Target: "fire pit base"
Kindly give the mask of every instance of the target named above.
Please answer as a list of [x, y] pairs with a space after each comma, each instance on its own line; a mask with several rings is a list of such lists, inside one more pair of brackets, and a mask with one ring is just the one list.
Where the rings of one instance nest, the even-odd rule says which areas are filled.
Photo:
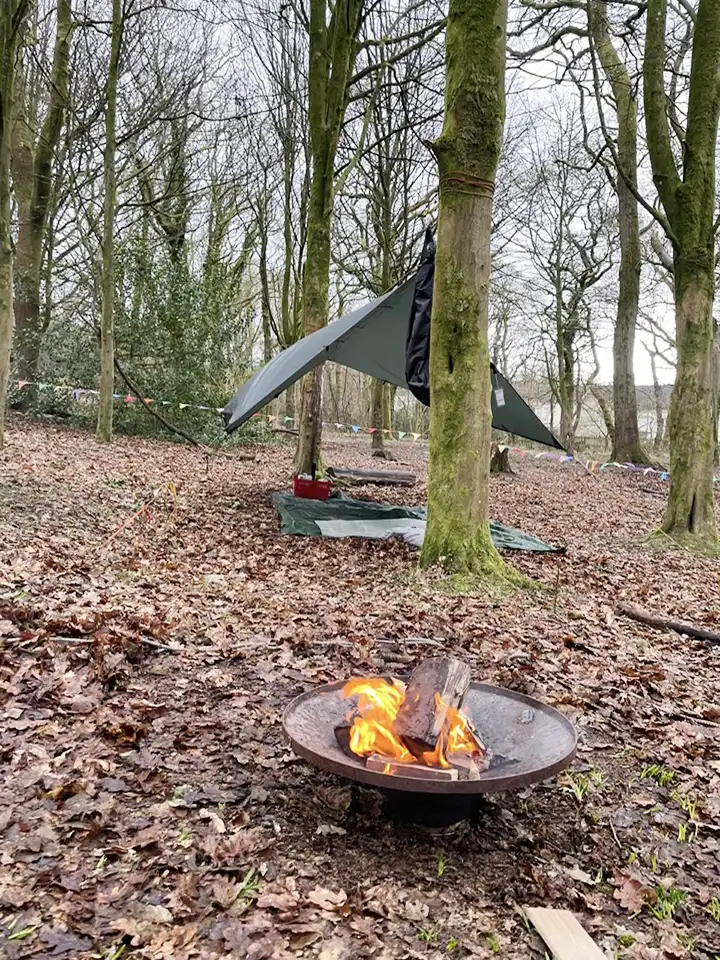
[[[463, 701], [463, 709], [492, 753], [495, 762], [476, 779], [447, 781], [388, 774], [368, 768], [363, 758], [346, 756], [336, 739], [335, 730], [346, 718], [349, 703], [342, 697], [343, 681], [336, 681], [300, 695], [288, 705], [283, 718], [283, 728], [296, 754], [325, 770], [380, 789], [384, 792], [403, 797], [409, 813], [412, 807], [408, 793], [432, 799], [433, 803], [424, 805], [430, 810], [435, 806], [434, 816], [447, 819], [441, 808], [446, 801], [472, 800], [479, 794], [517, 789], [553, 776], [569, 765], [575, 755], [577, 736], [574, 727], [561, 713], [538, 700], [517, 692], [480, 683], [472, 683]], [[454, 823], [470, 814], [454, 815]]]
[[461, 795], [422, 793], [414, 793], [410, 795], [404, 791], [381, 789], [385, 801], [384, 810], [388, 818], [399, 823], [405, 823], [432, 828], [442, 828], [449, 827], [468, 819], [476, 812], [479, 802], [478, 797], [471, 795]]

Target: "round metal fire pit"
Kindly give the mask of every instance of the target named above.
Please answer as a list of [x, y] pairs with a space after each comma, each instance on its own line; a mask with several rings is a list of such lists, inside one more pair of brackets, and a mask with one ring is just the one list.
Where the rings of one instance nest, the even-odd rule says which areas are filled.
[[472, 682], [463, 702], [463, 710], [470, 718], [494, 757], [491, 767], [476, 780], [443, 781], [428, 779], [417, 779], [368, 770], [363, 759], [347, 756], [335, 740], [334, 730], [347, 715], [350, 704], [339, 695], [346, 681], [337, 681], [300, 695], [289, 704], [283, 716], [283, 727], [295, 753], [323, 769], [384, 790], [455, 796], [505, 791], [537, 782], [553, 776], [569, 765], [576, 753], [577, 737], [574, 727], [561, 713], [535, 699], [513, 691], [476, 682]]

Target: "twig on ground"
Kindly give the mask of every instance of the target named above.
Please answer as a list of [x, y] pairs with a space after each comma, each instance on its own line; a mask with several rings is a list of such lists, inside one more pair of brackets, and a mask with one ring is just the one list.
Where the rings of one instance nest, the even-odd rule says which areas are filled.
[[655, 615], [651, 614], [632, 604], [622, 603], [616, 607], [616, 613], [660, 630], [670, 630], [697, 639], [701, 639], [714, 644], [720, 644], [720, 634], [693, 625], [682, 621], [674, 621]]

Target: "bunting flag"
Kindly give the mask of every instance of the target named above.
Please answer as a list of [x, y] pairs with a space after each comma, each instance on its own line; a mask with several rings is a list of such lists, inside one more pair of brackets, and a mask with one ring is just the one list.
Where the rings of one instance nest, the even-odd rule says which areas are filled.
[[[667, 481], [671, 475], [668, 471], [628, 462], [622, 463], [614, 461], [578, 460], [589, 473], [602, 472], [612, 468], [636, 472], [640, 472], [644, 475], [657, 475], [661, 481]], [[95, 398], [99, 396], [99, 391], [83, 387], [33, 382], [21, 379], [13, 383], [18, 392], [28, 386], [35, 386], [40, 391], [52, 390], [66, 393], [75, 401], [80, 402], [86, 397]], [[545, 451], [537, 452], [521, 447], [499, 444], [496, 448], [501, 452], [507, 450], [521, 457], [530, 456], [533, 460], [548, 459], [561, 463], [572, 463], [577, 462], [572, 455], [554, 453]], [[144, 403], [176, 407], [180, 410], [195, 409], [223, 415], [224, 408], [199, 404], [183, 403], [151, 398], [143, 398]], [[354, 434], [375, 434], [378, 428], [337, 422], [333, 423], [322, 421], [323, 428], [333, 427], [339, 431], [349, 430]], [[269, 425], [275, 422], [298, 423], [300, 418], [256, 413], [252, 416], [266, 421]], [[417, 432], [396, 431], [398, 441], [409, 437], [413, 442], [429, 439]], [[114, 393], [113, 398], [129, 406], [140, 399], [130, 394], [125, 395]], [[382, 432], [392, 436], [392, 430], [383, 428]], [[713, 477], [715, 483], [720, 482], [720, 477]]]

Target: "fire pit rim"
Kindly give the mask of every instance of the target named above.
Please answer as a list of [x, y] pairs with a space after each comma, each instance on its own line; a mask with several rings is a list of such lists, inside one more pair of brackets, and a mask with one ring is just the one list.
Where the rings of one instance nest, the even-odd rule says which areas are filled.
[[564, 729], [569, 736], [570, 746], [557, 760], [514, 775], [512, 765], [508, 765], [503, 773], [496, 767], [484, 772], [478, 780], [465, 780], [445, 781], [409, 778], [368, 770], [362, 759], [344, 755], [340, 761], [308, 747], [293, 737], [288, 729], [288, 721], [304, 702], [342, 688], [347, 681], [339, 680], [316, 687], [297, 696], [288, 704], [283, 713], [282, 724], [284, 735], [297, 756], [326, 771], [381, 789], [429, 794], [464, 795], [504, 792], [546, 780], [567, 768], [576, 755], [578, 735], [574, 725], [558, 710], [537, 699], [513, 690], [477, 681], [471, 682], [470, 689], [484, 691], [518, 701], [530, 708], [551, 715]]

